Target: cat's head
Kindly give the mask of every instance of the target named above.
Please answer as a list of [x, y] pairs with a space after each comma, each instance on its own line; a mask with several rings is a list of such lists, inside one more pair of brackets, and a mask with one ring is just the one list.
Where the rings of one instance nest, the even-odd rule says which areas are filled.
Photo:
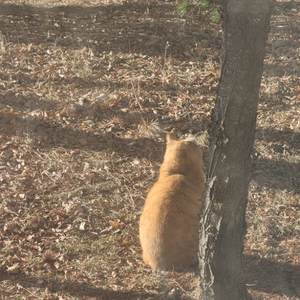
[[[175, 134], [173, 133], [167, 133], [166, 136], [167, 145], [172, 141], [178, 141], [178, 140]], [[192, 143], [196, 144], [196, 141], [194, 136], [191, 135], [184, 140], [182, 141], [189, 142], [194, 142]]]
[[166, 152], [164, 158], [164, 162], [161, 168], [161, 173], [175, 174], [179, 174], [188, 175], [192, 173], [202, 172], [202, 166], [203, 162], [202, 157], [202, 152], [199, 146], [197, 145], [194, 137], [189, 137], [184, 140], [177, 140], [175, 133], [167, 133], [166, 137], [167, 143]]

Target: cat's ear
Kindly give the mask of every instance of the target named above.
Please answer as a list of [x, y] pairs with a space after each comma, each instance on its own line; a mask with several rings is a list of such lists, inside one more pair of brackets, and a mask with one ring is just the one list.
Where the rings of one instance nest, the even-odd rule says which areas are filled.
[[167, 144], [171, 143], [170, 142], [175, 140], [176, 142], [177, 139], [175, 134], [173, 133], [167, 133], [166, 138]]

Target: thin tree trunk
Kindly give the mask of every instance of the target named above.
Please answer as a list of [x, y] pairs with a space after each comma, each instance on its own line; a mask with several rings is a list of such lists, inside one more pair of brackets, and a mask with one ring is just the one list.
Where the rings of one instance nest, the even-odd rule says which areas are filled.
[[199, 257], [201, 286], [204, 300], [240, 300], [249, 299], [245, 283], [243, 263], [243, 247], [246, 230], [245, 214], [250, 173], [251, 156], [254, 140], [259, 91], [263, 68], [263, 62], [271, 12], [272, 0], [224, 0], [223, 21], [223, 45], [221, 59], [221, 76], [219, 90], [215, 106], [212, 115], [212, 121], [210, 129], [210, 145], [208, 178], [206, 188], [202, 198], [202, 205], [200, 227]]

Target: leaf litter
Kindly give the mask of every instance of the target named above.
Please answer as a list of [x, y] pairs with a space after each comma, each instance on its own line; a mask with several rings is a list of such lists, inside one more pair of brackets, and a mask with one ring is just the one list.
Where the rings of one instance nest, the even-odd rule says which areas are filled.
[[[175, 14], [177, 2], [108, 2], [102, 5], [89, 1], [82, 2], [64, 1], [32, 1], [22, 4], [5, 1], [1, 2], [0, 69], [0, 258], [0, 294], [3, 299], [175, 299], [199, 299], [199, 284], [197, 272], [194, 268], [181, 273], [167, 272], [159, 275], [143, 264], [138, 237], [138, 221], [146, 194], [156, 179], [163, 156], [165, 132], [173, 130], [180, 136], [194, 134], [203, 147], [206, 161], [208, 145], [207, 129], [218, 86], [221, 39], [220, 24], [213, 24], [207, 15], [180, 18]], [[251, 295], [259, 299], [299, 299], [299, 245], [297, 235], [299, 231], [299, 162], [298, 139], [299, 129], [297, 100], [299, 92], [299, 48], [289, 46], [297, 41], [297, 22], [286, 23], [285, 16], [296, 19], [298, 6], [286, 7], [287, 1], [280, 1], [277, 5], [272, 22], [259, 108], [254, 175], [251, 185], [247, 215], [248, 231], [245, 247], [245, 261], [247, 281]]]

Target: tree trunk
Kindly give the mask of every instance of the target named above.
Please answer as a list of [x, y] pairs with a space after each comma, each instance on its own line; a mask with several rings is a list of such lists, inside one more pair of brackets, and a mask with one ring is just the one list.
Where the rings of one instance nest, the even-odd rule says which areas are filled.
[[240, 300], [249, 299], [245, 283], [243, 263], [243, 247], [246, 230], [245, 213], [247, 202], [248, 185], [250, 176], [251, 156], [254, 140], [258, 99], [263, 67], [263, 62], [271, 12], [272, 0], [224, 0], [223, 17], [223, 45], [221, 59], [221, 76], [219, 90], [212, 116], [212, 121], [210, 129], [210, 145], [208, 178], [205, 191], [202, 198], [202, 203], [200, 227], [199, 260], [201, 286], [204, 300]]

